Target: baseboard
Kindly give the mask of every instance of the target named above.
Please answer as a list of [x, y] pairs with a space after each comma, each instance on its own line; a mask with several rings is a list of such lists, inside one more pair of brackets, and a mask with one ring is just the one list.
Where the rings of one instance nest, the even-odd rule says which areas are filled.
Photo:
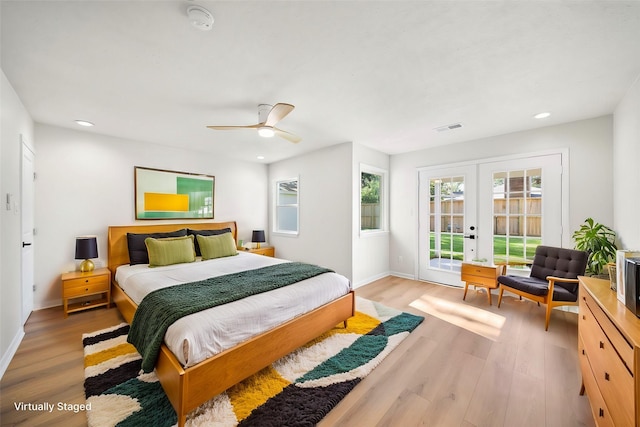
[[383, 272], [374, 276], [372, 276], [366, 279], [360, 280], [359, 281], [352, 284], [354, 290], [360, 287], [368, 284], [385, 277], [389, 276], [391, 273], [387, 272]]
[[20, 327], [19, 331], [14, 337], [9, 347], [0, 360], [0, 378], [2, 378], [15, 354], [17, 351], [21, 342], [25, 335], [23, 327]]
[[415, 275], [411, 274], [404, 273], [392, 271], [388, 273], [390, 275], [406, 279], [413, 280], [417, 280]]

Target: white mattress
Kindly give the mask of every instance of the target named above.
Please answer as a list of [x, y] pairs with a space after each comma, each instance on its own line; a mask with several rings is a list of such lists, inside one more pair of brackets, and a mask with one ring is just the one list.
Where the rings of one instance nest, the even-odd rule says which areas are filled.
[[[170, 326], [165, 335], [165, 343], [185, 368], [194, 365], [212, 356], [325, 304], [348, 293], [351, 287], [347, 278], [335, 273], [326, 273], [289, 286], [249, 297], [184, 317]], [[126, 265], [117, 268], [115, 279], [130, 298], [138, 304], [149, 293], [157, 289], [205, 279], [211, 277], [287, 262], [279, 259], [240, 251], [237, 256], [162, 267], [149, 268], [147, 264], [130, 266]]]

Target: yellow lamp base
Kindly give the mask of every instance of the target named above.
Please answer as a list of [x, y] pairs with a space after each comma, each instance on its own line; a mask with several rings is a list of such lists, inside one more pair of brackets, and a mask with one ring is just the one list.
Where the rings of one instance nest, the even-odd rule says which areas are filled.
[[260, 242], [257, 242], [256, 245], [256, 249], [260, 249], [261, 245], [260, 247]]
[[94, 270], [95, 266], [93, 262], [89, 259], [85, 259], [80, 265], [80, 271], [83, 272], [89, 272]]

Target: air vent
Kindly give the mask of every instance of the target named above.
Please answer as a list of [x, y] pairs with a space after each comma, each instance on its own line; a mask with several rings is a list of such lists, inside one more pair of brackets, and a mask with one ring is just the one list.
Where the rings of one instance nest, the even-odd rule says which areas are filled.
[[433, 129], [437, 132], [443, 132], [461, 128], [463, 124], [459, 123], [454, 123], [452, 124], [451, 124], [435, 128]]

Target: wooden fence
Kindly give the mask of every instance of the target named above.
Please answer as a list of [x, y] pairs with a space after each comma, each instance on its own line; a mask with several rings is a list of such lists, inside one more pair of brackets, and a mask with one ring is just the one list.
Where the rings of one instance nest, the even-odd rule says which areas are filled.
[[[500, 199], [494, 199], [493, 216], [494, 235], [506, 235], [508, 230], [508, 234], [514, 236], [541, 236], [541, 204], [542, 200], [538, 198], [512, 198], [508, 200]], [[464, 224], [464, 200], [444, 201], [441, 207], [442, 211], [441, 220], [440, 231], [445, 232], [462, 233]], [[435, 230], [435, 223], [434, 216], [431, 214], [431, 230]], [[434, 212], [433, 202], [431, 202], [430, 211]], [[526, 211], [526, 222], [524, 215]]]
[[361, 230], [376, 230], [381, 228], [380, 217], [380, 203], [373, 203], [367, 204], [363, 203], [361, 206]]

